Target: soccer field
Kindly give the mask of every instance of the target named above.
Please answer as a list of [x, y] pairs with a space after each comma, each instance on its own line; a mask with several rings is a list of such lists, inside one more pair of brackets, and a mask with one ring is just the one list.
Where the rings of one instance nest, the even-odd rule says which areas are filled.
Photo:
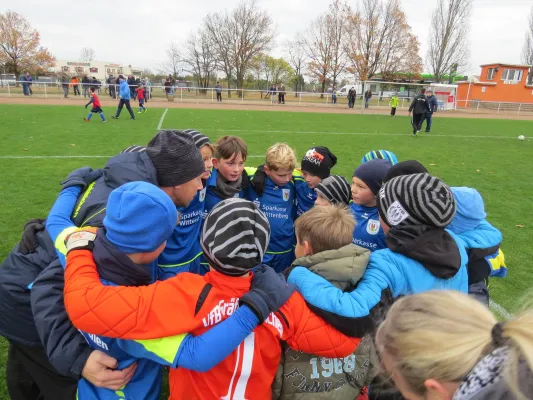
[[[432, 133], [411, 137], [409, 118], [401, 116], [362, 115], [224, 110], [150, 109], [144, 114], [136, 114], [138, 120], [130, 121], [125, 109], [119, 121], [109, 119], [115, 109], [103, 108], [109, 122], [104, 125], [96, 114], [91, 123], [84, 123], [85, 109], [71, 106], [0, 105], [0, 195], [0, 258], [3, 259], [20, 238], [24, 222], [29, 219], [45, 217], [60, 189], [59, 183], [71, 170], [83, 166], [102, 167], [107, 159], [131, 144], [145, 145], [159, 128], [178, 129], [194, 128], [209, 136], [213, 142], [222, 135], [239, 135], [249, 144], [248, 166], [256, 166], [262, 163], [266, 149], [275, 142], [286, 142], [295, 148], [299, 159], [312, 145], [328, 146], [338, 156], [338, 164], [332, 171], [349, 179], [362, 157], [368, 150], [385, 149], [395, 152], [399, 160], [416, 159], [451, 186], [469, 186], [478, 189], [484, 197], [489, 221], [501, 230], [504, 236], [503, 248], [509, 270], [507, 279], [491, 279], [491, 295], [499, 311], [516, 311], [520, 301], [533, 282], [531, 270], [533, 251], [530, 239], [533, 233], [533, 143], [532, 139], [533, 121], [446, 118], [444, 112], [434, 117]], [[7, 345], [0, 341], [0, 399], [8, 399], [4, 377]], [[517, 141], [518, 135], [526, 135], [526, 141]]]

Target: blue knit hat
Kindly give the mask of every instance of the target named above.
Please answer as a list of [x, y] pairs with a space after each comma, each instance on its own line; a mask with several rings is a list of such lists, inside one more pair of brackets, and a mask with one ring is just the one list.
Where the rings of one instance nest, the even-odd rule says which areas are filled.
[[452, 187], [451, 190], [455, 199], [457, 211], [451, 222], [447, 228], [456, 234], [460, 234], [475, 229], [486, 217], [483, 199], [481, 195], [476, 189], [465, 187]]
[[358, 178], [362, 180], [375, 195], [379, 192], [383, 184], [384, 179], [391, 166], [390, 162], [388, 160], [380, 159], [374, 159], [360, 165], [354, 172], [353, 176]]
[[112, 191], [108, 199], [106, 211], [106, 216], [103, 221], [107, 238], [118, 250], [128, 254], [137, 253], [146, 253], [154, 251], [166, 240], [170, 237], [177, 223], [177, 210], [169, 196], [158, 187], [146, 182], [129, 182]]
[[389, 151], [385, 150], [376, 150], [368, 152], [364, 155], [361, 162], [364, 163], [376, 159], [384, 159], [389, 161], [391, 165], [394, 165], [398, 163], [398, 160], [395, 154]]

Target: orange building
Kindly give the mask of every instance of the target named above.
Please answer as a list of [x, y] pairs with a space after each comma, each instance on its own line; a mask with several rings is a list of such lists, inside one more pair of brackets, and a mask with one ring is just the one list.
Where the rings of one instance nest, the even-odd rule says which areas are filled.
[[527, 85], [527, 77], [530, 66], [511, 64], [493, 63], [491, 64], [481, 65], [481, 74], [478, 76], [474, 76], [468, 81], [455, 82], [458, 86], [457, 93], [457, 108], [470, 107], [472, 102], [500, 102], [523, 103], [533, 103], [533, 85]]

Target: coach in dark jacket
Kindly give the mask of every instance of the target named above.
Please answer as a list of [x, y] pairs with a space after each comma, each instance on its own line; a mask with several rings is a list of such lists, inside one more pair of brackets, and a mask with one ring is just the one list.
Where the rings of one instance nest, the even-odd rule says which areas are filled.
[[409, 117], [413, 113], [412, 121], [413, 131], [413, 135], [416, 136], [421, 129], [421, 125], [426, 114], [430, 113], [429, 103], [425, 94], [426, 90], [423, 87], [420, 94], [414, 98], [409, 108]]

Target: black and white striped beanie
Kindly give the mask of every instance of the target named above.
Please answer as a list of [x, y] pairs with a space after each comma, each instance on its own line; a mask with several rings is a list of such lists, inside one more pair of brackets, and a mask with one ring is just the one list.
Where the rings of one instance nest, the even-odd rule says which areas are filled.
[[425, 225], [443, 228], [451, 222], [456, 212], [456, 205], [452, 191], [443, 181], [426, 173], [399, 176], [390, 180], [381, 188], [377, 197], [379, 214], [387, 225], [400, 229], [404, 226]]
[[241, 276], [262, 263], [264, 254], [268, 246], [270, 238], [270, 226], [267, 218], [259, 208], [252, 202], [238, 198], [229, 198], [217, 204], [207, 216], [204, 222], [201, 238], [201, 245], [205, 256], [212, 267], [225, 275], [234, 276]]
[[348, 205], [350, 201], [351, 195], [351, 188], [349, 184], [345, 178], [341, 176], [337, 175], [332, 175], [322, 180], [320, 184], [314, 190], [321, 195], [330, 202], [334, 204]]
[[196, 130], [190, 129], [186, 129], [182, 132], [190, 134], [197, 148], [199, 149], [205, 145], [211, 142], [209, 138], [207, 136]]

